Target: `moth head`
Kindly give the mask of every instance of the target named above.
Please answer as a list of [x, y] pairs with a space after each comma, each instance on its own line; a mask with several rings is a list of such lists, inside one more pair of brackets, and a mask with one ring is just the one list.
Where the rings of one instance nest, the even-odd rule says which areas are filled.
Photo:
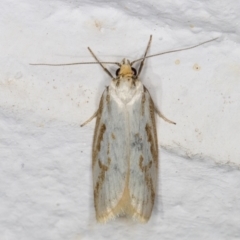
[[127, 77], [125, 76], [131, 77], [136, 76], [137, 72], [136, 73], [136, 69], [131, 66], [131, 62], [128, 59], [124, 58], [120, 64], [120, 69], [119, 67], [116, 71], [116, 75], [117, 77], [120, 76]]

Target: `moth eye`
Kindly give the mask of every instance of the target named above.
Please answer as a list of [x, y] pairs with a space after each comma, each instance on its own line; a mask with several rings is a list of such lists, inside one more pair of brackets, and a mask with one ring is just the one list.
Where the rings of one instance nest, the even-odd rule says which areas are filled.
[[116, 71], [116, 76], [120, 75], [119, 74], [120, 69], [119, 67]]
[[137, 73], [136, 69], [132, 67], [133, 68], [131, 68], [134, 73], [135, 77], [137, 74]]

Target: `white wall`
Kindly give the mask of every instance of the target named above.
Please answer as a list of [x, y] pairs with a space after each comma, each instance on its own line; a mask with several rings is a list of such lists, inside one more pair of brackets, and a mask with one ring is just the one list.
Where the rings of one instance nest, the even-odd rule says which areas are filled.
[[[240, 66], [239, 62], [240, 50], [240, 6], [238, 0], [222, 1], [153, 1], [60, 1], [22, 0], [18, 1], [2, 0], [0, 4], [0, 199], [0, 231], [2, 240], [80, 239], [240, 239], [240, 174], [239, 170], [240, 160]], [[86, 47], [90, 46], [101, 61], [121, 61], [124, 56], [132, 60], [142, 57], [151, 33], [153, 37], [150, 54], [187, 47], [218, 37], [217, 40], [190, 50], [168, 54], [148, 59], [141, 76], [142, 81], [151, 93], [155, 103], [168, 118], [177, 122], [176, 127], [158, 119], [158, 134], [161, 147], [160, 158], [160, 166], [159, 193], [152, 217], [146, 225], [116, 220], [105, 225], [96, 224], [94, 213], [91, 174], [91, 148], [94, 126], [94, 121], [81, 129], [79, 125], [91, 116], [97, 108], [103, 90], [110, 80], [98, 65], [84, 65], [57, 67], [43, 66], [32, 66], [28, 63], [60, 63], [94, 61]], [[109, 69], [114, 73], [116, 67], [110, 64]]]

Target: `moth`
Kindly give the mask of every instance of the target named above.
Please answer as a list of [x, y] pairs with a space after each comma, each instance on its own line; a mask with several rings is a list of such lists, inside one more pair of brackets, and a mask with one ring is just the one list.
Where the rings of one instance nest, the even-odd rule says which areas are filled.
[[[103, 64], [112, 64], [112, 62], [100, 62], [90, 48], [88, 48], [96, 61], [112, 79], [108, 87], [104, 90], [97, 110], [92, 117], [80, 126], [84, 126], [96, 117], [96, 122], [93, 141], [92, 154], [93, 189], [94, 197], [94, 203], [97, 221], [104, 223], [119, 216], [123, 216], [141, 222], [147, 222], [150, 218], [156, 197], [158, 181], [158, 142], [155, 117], [155, 113], [169, 123], [176, 124], [168, 119], [156, 108], [149, 92], [139, 79], [144, 63], [147, 58], [167, 53], [189, 49], [204, 44], [205, 42], [192, 47], [146, 56], [151, 43], [152, 37], [151, 35], [143, 57], [131, 62], [128, 59], [124, 58], [121, 63], [115, 62], [118, 67], [115, 78], [111, 73]], [[132, 66], [140, 61], [138, 70]], [[87, 63], [72, 63], [63, 65], [82, 64]], [[55, 66], [60, 66], [63, 64], [51, 64]], [[49, 64], [37, 64], [40, 65], [51, 65]]]

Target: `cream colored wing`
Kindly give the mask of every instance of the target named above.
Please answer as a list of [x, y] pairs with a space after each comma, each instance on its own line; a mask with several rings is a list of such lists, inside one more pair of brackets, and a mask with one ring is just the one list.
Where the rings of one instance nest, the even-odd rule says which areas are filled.
[[137, 94], [129, 104], [125, 105], [110, 95], [107, 88], [102, 95], [98, 112], [93, 145], [93, 172], [94, 200], [97, 220], [100, 222], [105, 222], [112, 218], [121, 215], [126, 215], [144, 223], [150, 218], [154, 202], [157, 188], [158, 156], [158, 147], [156, 129], [154, 104], [146, 88], [145, 87], [143, 92]]
[[158, 176], [158, 145], [156, 129], [154, 104], [147, 89], [144, 86], [144, 91], [140, 100], [135, 102], [132, 106], [128, 108], [129, 120], [130, 145], [131, 147], [130, 155], [129, 186], [129, 192], [131, 200], [131, 209], [129, 213], [133, 218], [139, 221], [146, 222], [150, 218], [155, 198], [157, 188]]
[[126, 113], [120, 103], [111, 98], [108, 88], [107, 88], [102, 95], [98, 111], [94, 136], [92, 155], [93, 163], [92, 161], [93, 175], [94, 201], [96, 213], [96, 217], [99, 222], [105, 222], [121, 214], [122, 210], [121, 204], [119, 205], [124, 194], [124, 188], [126, 185], [128, 166], [127, 160], [126, 141], [128, 132], [127, 129], [127, 124]]

